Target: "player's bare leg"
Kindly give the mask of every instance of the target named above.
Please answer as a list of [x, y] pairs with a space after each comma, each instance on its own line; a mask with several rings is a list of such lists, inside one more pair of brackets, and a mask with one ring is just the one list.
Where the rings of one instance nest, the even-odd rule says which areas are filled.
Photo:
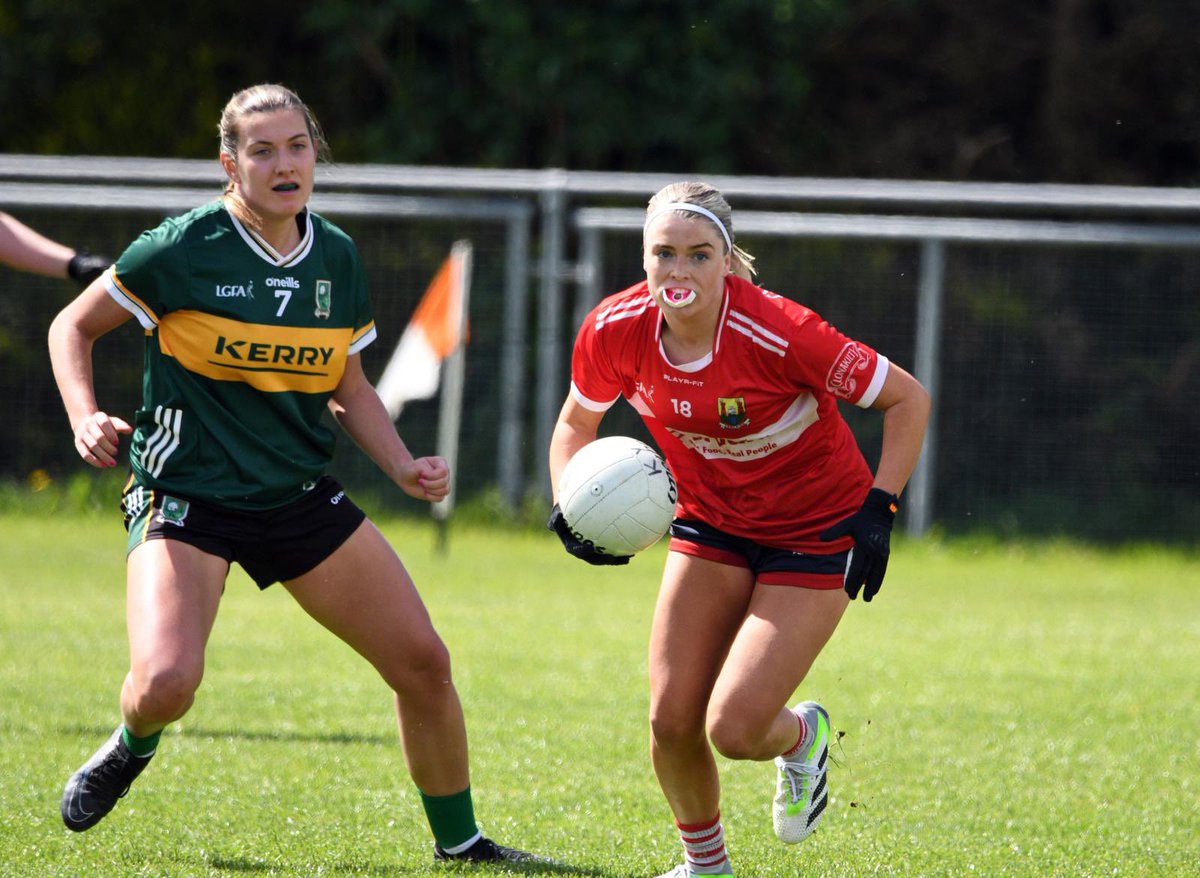
[[308, 613], [370, 662], [395, 693], [401, 738], [410, 774], [421, 791], [436, 796], [458, 792], [469, 785], [467, 741], [463, 711], [451, 678], [450, 657], [412, 581], [397, 555], [372, 522], [366, 520], [343, 545], [313, 570], [284, 585]]
[[132, 667], [122, 689], [121, 704], [126, 725], [134, 734], [147, 736], [183, 716], [191, 706], [202, 679], [206, 644], [213, 628], [229, 567], [225, 560], [178, 540], [158, 539], [143, 543], [132, 550], [128, 559], [126, 620]]
[[400, 558], [369, 519], [332, 555], [308, 573], [284, 585], [308, 613], [366, 658], [394, 691], [401, 740], [409, 773], [419, 790], [435, 839], [434, 860], [501, 861], [527, 861], [540, 859], [524, 851], [500, 845], [481, 835], [474, 817], [469, 784], [468, 747], [463, 710], [451, 677], [450, 656]]
[[713, 691], [709, 709], [709, 735], [718, 751], [729, 758], [765, 761], [774, 758], [777, 770], [773, 823], [777, 836], [789, 844], [799, 842], [815, 829], [829, 800], [826, 779], [830, 727], [827, 710], [811, 701], [788, 708], [787, 703], [838, 626], [849, 600], [842, 588], [818, 590], [794, 587], [758, 585], [747, 616], [731, 649]]
[[[668, 556], [652, 627], [649, 662], [651, 698], [651, 755], [656, 774], [676, 820], [689, 862], [704, 853], [688, 845], [691, 838], [708, 837], [722, 832], [719, 821], [720, 785], [714, 756], [705, 731], [711, 691], [727, 652], [749, 604], [753, 582], [750, 571], [674, 552]], [[728, 860], [713, 866], [728, 868]], [[706, 832], [692, 832], [695, 827], [704, 827]], [[724, 856], [723, 843], [719, 855]]]
[[152, 758], [162, 728], [187, 713], [203, 676], [205, 647], [214, 622], [228, 569], [226, 561], [180, 541], [156, 539], [140, 544], [130, 553], [127, 565], [127, 627], [130, 650], [130, 669], [121, 688], [122, 723], [104, 744], [67, 782], [60, 809], [65, 824], [74, 831], [85, 831], [107, 815]]
[[749, 609], [713, 688], [708, 717], [710, 738], [719, 752], [731, 759], [771, 760], [795, 743], [797, 721], [786, 705], [833, 634], [849, 602], [842, 588], [823, 590], [774, 585], [757, 585]]

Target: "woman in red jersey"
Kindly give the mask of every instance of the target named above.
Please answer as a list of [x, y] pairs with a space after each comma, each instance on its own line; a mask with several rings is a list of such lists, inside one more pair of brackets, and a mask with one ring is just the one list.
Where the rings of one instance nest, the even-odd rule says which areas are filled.
[[[808, 308], [750, 283], [752, 257], [733, 244], [731, 209], [719, 191], [703, 183], [675, 183], [658, 192], [649, 202], [644, 230], [645, 281], [606, 298], [587, 316], [574, 345], [571, 388], [553, 433], [549, 455], [553, 486], [572, 455], [595, 437], [604, 412], [622, 395], [639, 413], [676, 476], [679, 499], [650, 638], [651, 752], [655, 770], [680, 832], [686, 861], [662, 877], [733, 873], [719, 815], [719, 782], [713, 749], [729, 758], [776, 762], [774, 830], [783, 842], [798, 843], [817, 826], [828, 799], [826, 772], [830, 727], [826, 708], [810, 701], [787, 705], [860, 588], [868, 602], [882, 585], [898, 498], [918, 459], [930, 408], [929, 394], [909, 373], [862, 343], [843, 335]], [[838, 408], [839, 400], [883, 412], [881, 458], [873, 474]], [[570, 553], [594, 564], [621, 564], [629, 559], [603, 554], [571, 533], [556, 503], [549, 523]]]

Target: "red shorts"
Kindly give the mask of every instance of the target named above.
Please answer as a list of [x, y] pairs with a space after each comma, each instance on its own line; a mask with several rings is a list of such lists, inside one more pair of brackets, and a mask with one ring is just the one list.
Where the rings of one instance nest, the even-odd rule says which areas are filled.
[[729, 534], [698, 520], [677, 519], [671, 524], [669, 550], [729, 565], [750, 569], [759, 584], [790, 586], [822, 590], [843, 588], [849, 550], [827, 554], [804, 553], [759, 544], [750, 539]]

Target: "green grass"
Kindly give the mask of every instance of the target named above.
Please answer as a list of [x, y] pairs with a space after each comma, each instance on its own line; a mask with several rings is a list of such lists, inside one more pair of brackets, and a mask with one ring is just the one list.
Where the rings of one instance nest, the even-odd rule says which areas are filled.
[[[897, 544], [887, 582], [876, 602], [855, 604], [801, 691], [827, 705], [841, 737], [827, 818], [816, 834], [796, 849], [775, 842], [770, 828], [771, 766], [721, 761], [727, 839], [739, 875], [1136, 876], [1200, 874], [1200, 561], [1190, 555], [1149, 548], [1107, 552], [1061, 544], [1023, 546], [932, 540]], [[205, 682], [192, 712], [166, 733], [154, 763], [109, 818], [84, 835], [65, 831], [57, 812], [62, 783], [117, 723], [117, 690], [125, 669], [122, 534], [117, 514], [7, 514], [0, 523], [0, 876], [382, 876], [446, 874], [430, 865], [431, 839], [400, 754], [387, 692], [363, 661], [305, 617], [278, 586], [262, 594], [235, 568], [211, 641]], [[455, 659], [455, 676], [467, 711], [477, 812], [486, 831], [502, 842], [530, 847], [573, 865], [568, 874], [653, 877], [679, 862], [678, 841], [647, 758], [645, 644], [663, 552], [658, 546], [623, 569], [594, 569], [566, 557], [548, 533], [455, 526], [446, 558], [436, 554], [433, 528], [422, 520], [383, 523], [412, 572]]]

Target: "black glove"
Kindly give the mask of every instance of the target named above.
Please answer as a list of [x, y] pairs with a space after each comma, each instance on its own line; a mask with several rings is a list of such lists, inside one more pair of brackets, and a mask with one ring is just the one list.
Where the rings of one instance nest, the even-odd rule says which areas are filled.
[[558, 504], [554, 504], [546, 527], [557, 534], [568, 553], [593, 565], [623, 565], [629, 563], [630, 556], [610, 555], [597, 551], [591, 541], [583, 540], [572, 532], [564, 517]]
[[890, 536], [898, 504], [898, 497], [878, 488], [871, 488], [859, 511], [838, 522], [818, 535], [823, 542], [848, 535], [852, 536], [855, 544], [850, 552], [843, 587], [851, 599], [855, 599], [862, 587], [864, 601], [869, 602], [880, 589], [886, 571], [890, 550]]
[[112, 264], [112, 260], [107, 257], [94, 254], [81, 248], [68, 262], [67, 271], [69, 277], [85, 287], [97, 278]]

